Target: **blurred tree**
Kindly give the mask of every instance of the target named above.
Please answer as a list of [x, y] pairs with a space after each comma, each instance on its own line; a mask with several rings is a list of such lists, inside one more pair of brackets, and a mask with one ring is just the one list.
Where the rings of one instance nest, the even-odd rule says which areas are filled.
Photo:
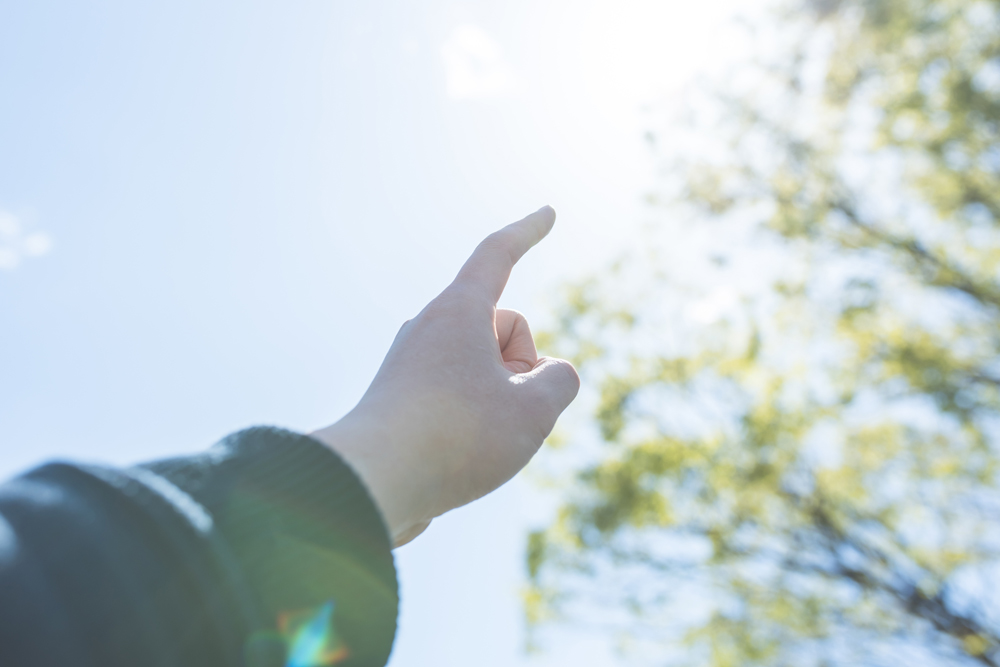
[[[534, 625], [566, 614], [634, 642], [653, 641], [657, 665], [1000, 664], [1000, 608], [994, 600], [1000, 552], [1000, 86], [1000, 2], [963, 0], [814, 0], [786, 10], [757, 36], [769, 52], [728, 80], [718, 119], [706, 130], [679, 135], [704, 139], [668, 170], [676, 183], [664, 220], [697, 210], [694, 232], [665, 221], [665, 252], [638, 251], [611, 271], [568, 289], [557, 326], [541, 344], [576, 360], [592, 398], [598, 443], [556, 450], [577, 469], [556, 523], [529, 536], [527, 614]], [[696, 269], [697, 234], [703, 236], [711, 270]]]

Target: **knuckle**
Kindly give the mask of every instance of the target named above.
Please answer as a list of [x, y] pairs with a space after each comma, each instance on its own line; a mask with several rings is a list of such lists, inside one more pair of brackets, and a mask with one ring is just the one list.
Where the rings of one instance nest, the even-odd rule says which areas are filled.
[[480, 246], [488, 248], [494, 248], [506, 246], [506, 236], [502, 230], [498, 230], [486, 236], [480, 244]]
[[480, 249], [492, 252], [508, 258], [513, 262], [513, 255], [511, 249], [511, 242], [509, 234], [504, 230], [499, 230], [488, 235], [480, 244]]
[[555, 359], [553, 362], [553, 370], [563, 374], [566, 386], [572, 388], [574, 396], [578, 392], [581, 385], [581, 380], [579, 374], [571, 362], [561, 359]]
[[407, 329], [409, 324], [412, 322], [412, 319], [407, 319], [400, 327], [396, 335], [397, 339], [401, 337]]

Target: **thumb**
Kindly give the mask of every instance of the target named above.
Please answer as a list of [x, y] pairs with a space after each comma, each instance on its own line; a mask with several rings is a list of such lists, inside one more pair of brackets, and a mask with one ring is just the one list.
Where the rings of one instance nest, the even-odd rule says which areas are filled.
[[543, 435], [543, 439], [549, 435], [558, 417], [575, 398], [580, 388], [580, 379], [576, 370], [570, 362], [562, 359], [546, 357], [541, 357], [531, 371], [521, 375], [520, 390], [522, 394], [522, 403], [526, 408], [526, 413], [532, 416]]

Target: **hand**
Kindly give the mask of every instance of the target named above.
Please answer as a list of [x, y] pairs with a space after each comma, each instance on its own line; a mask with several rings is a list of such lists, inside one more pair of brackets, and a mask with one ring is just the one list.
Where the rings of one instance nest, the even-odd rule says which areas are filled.
[[569, 361], [538, 357], [528, 324], [519, 312], [495, 308], [516, 261], [550, 232], [556, 216], [552, 208], [546, 207], [490, 235], [478, 246], [453, 282], [399, 331], [381, 367], [359, 404], [339, 422], [312, 434], [338, 452], [358, 472], [379, 505], [396, 546], [403, 545], [424, 530], [433, 518], [481, 497], [505, 483], [527, 464], [551, 431], [559, 415], [577, 395], [580, 379]]

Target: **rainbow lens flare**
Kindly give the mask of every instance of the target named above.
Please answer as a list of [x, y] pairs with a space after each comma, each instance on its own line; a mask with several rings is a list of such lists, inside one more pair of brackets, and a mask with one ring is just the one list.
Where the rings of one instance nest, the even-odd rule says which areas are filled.
[[347, 648], [337, 634], [333, 624], [335, 604], [332, 600], [309, 612], [291, 612], [280, 614], [277, 626], [288, 643], [288, 650], [286, 667], [322, 667], [334, 665], [346, 659], [349, 653]]

